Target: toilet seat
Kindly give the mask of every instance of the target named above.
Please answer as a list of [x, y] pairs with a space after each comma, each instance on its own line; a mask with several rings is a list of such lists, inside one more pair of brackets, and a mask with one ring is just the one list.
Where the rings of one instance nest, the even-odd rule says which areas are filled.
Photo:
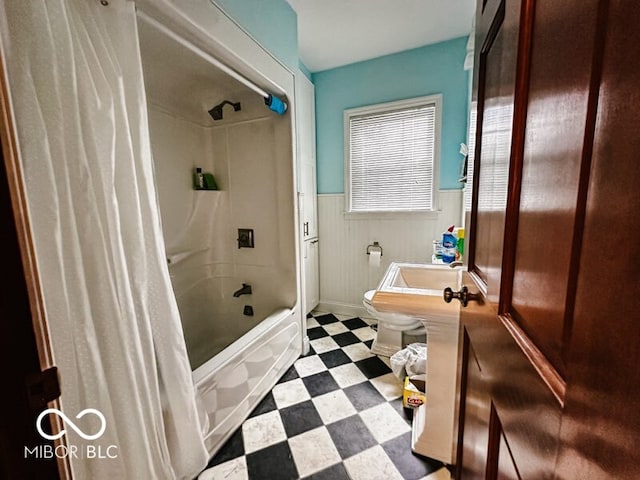
[[364, 293], [364, 302], [369, 305], [373, 307], [372, 302], [373, 297], [376, 292], [376, 290], [369, 290]]

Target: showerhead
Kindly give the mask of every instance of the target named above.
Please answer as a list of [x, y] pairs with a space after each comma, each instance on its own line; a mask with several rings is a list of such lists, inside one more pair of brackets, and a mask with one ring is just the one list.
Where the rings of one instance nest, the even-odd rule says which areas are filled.
[[223, 109], [224, 105], [229, 104], [233, 106], [234, 111], [241, 111], [241, 103], [239, 102], [235, 103], [227, 100], [224, 101], [208, 110], [208, 112], [214, 121], [223, 119]]

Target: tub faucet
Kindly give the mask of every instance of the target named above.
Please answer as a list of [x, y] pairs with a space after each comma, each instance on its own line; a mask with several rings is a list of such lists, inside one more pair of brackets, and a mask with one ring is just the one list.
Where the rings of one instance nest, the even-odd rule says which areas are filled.
[[238, 290], [233, 293], [233, 297], [239, 297], [242, 295], [252, 294], [252, 289], [251, 285], [243, 283], [242, 288]]

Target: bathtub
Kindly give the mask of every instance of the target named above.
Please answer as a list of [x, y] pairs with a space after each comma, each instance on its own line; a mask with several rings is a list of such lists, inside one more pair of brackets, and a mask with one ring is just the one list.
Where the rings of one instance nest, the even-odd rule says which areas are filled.
[[[196, 252], [191, 258], [172, 258], [170, 273], [180, 313], [191, 365], [203, 435], [209, 454], [213, 456], [300, 355], [302, 348], [302, 318], [298, 307], [277, 307], [286, 303], [287, 299], [278, 295], [278, 285], [268, 281], [269, 272], [254, 271], [251, 275], [240, 277], [233, 274], [238, 269], [229, 263], [205, 264]], [[252, 283], [253, 294], [234, 298], [232, 293], [244, 283]], [[254, 316], [242, 315], [246, 304], [253, 305]]]
[[205, 443], [210, 455], [214, 455], [223, 444], [242, 423], [265, 395], [271, 390], [278, 380], [301, 354], [302, 337], [300, 315], [293, 309], [279, 309], [220, 353], [196, 369], [193, 374]]

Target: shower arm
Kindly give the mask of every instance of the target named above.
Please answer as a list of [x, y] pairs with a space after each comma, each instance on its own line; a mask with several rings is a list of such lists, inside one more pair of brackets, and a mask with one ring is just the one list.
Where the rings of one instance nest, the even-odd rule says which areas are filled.
[[265, 99], [265, 103], [271, 108], [272, 104], [277, 104], [279, 103], [284, 105], [284, 111], [286, 111], [286, 104], [276, 97], [268, 93], [257, 85], [252, 82], [229, 67], [193, 44], [179, 36], [156, 20], [146, 14], [142, 10], [137, 10], [137, 16], [145, 21], [189, 50], [215, 66], [244, 85], [260, 95]]

